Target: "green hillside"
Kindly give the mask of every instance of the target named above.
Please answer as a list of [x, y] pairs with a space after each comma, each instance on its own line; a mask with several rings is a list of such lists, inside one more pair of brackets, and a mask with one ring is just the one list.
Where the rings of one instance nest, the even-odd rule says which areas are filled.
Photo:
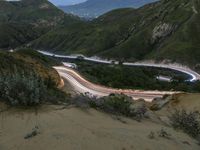
[[32, 25], [27, 24], [11, 23], [2, 23], [4, 24], [0, 24], [0, 48], [5, 49], [11, 49], [21, 45], [35, 39], [36, 38], [40, 36], [41, 32], [38, 30], [34, 29]]
[[197, 65], [200, 61], [200, 50], [199, 52], [200, 44], [200, 15], [198, 11], [200, 10], [200, 0], [160, 0], [162, 1], [150, 4], [138, 9], [123, 9], [115, 10], [104, 15], [89, 23], [81, 23], [68, 27], [63, 27], [53, 31], [49, 32], [33, 42], [32, 41], [32, 46], [38, 48], [55, 51], [61, 53], [69, 54], [72, 53], [80, 53], [91, 56], [92, 55], [97, 55], [109, 58], [124, 59], [131, 61], [144, 60], [142, 59], [170, 60], [173, 62], [177, 62], [189, 65]]
[[59, 25], [66, 25], [71, 24], [74, 22], [78, 21], [79, 19], [71, 15], [66, 14], [60, 10], [52, 4], [47, 0], [32, 0], [12, 1], [8, 2], [8, 1], [1, 0], [0, 3], [0, 48], [4, 49], [8, 49], [15, 48], [31, 41], [39, 37], [43, 34], [50, 30]]
[[72, 22], [74, 19], [74, 17], [66, 14], [57, 8], [57, 7], [52, 4], [47, 0], [29, 0], [13, 1], [7, 2], [9, 1], [3, 1], [1, 0], [0, 3], [0, 22], [16, 22], [32, 24], [36, 26], [46, 26], [44, 27], [53, 26], [65, 21], [65, 18], [70, 18]]

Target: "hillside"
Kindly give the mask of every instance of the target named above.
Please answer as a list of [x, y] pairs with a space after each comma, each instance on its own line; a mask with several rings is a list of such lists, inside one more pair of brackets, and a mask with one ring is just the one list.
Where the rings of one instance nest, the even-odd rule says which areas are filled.
[[200, 7], [200, 0], [195, 0], [191, 1], [185, 0], [163, 0], [160, 2], [150, 4], [138, 9], [123, 9], [115, 10], [101, 16], [95, 20], [89, 23], [81, 23], [68, 27], [64, 27], [48, 33], [32, 43], [34, 47], [53, 50], [57, 52], [68, 54], [75, 53], [80, 53], [91, 56], [96, 55], [109, 58], [124, 59], [131, 61], [135, 61], [147, 59], [164, 60], [171, 60], [171, 62], [176, 62], [188, 65], [197, 66], [200, 62], [199, 44], [200, 36], [200, 27], [199, 25], [200, 15], [198, 11]]
[[60, 10], [52, 4], [46, 0], [32, 0], [10, 1], [3, 1], [1, 0], [0, 3], [0, 48], [7, 49], [9, 49], [14, 48], [30, 41], [37, 38], [43, 34], [50, 30], [54, 27], [58, 25], [65, 24], [70, 24], [79, 19], [71, 15], [66, 14]]
[[51, 67], [54, 65], [60, 65], [60, 63], [53, 59], [50, 59], [30, 49], [22, 49], [14, 53], [4, 52], [0, 51], [0, 61], [1, 59], [0, 68], [0, 102], [3, 101], [11, 105], [36, 105], [42, 103], [46, 101], [55, 103], [65, 98], [63, 93], [57, 89], [60, 83], [60, 77], [56, 71]]
[[41, 35], [41, 31], [34, 28], [33, 27], [33, 26], [29, 24], [13, 23], [3, 23], [1, 24], [0, 25], [0, 48], [3, 49], [12, 49], [18, 46], [20, 46], [25, 43], [29, 42], [37, 38]]
[[149, 3], [157, 1], [157, 0], [120, 0], [86, 0], [88, 1], [79, 4], [68, 6], [59, 6], [61, 7], [59, 8], [68, 13], [71, 13], [79, 16], [85, 18], [95, 18], [101, 15], [114, 9], [121, 8], [125, 8], [130, 7], [137, 8], [146, 4]]
[[11, 1], [3, 1], [1, 0], [0, 3], [0, 22], [4, 22], [2, 23], [9, 22], [15, 22], [26, 23], [31, 24], [35, 26], [54, 26], [61, 23], [62, 22], [64, 22], [65, 17], [68, 17], [72, 19], [73, 21], [73, 16], [65, 14], [65, 13], [60, 10], [55, 6], [52, 4], [47, 0], [31, 0]]

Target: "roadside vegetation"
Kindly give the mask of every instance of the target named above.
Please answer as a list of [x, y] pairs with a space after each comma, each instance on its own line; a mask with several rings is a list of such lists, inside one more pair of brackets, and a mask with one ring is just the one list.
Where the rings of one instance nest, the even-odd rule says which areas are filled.
[[108, 96], [107, 96], [100, 98], [92, 97], [86, 94], [84, 95], [80, 95], [75, 97], [71, 100], [71, 104], [82, 108], [93, 108], [104, 112], [118, 116], [125, 116], [131, 118], [135, 120], [140, 121], [144, 118], [145, 118], [145, 113], [147, 112], [147, 108], [142, 102], [140, 105], [132, 99], [132, 98], [122, 94], [111, 94]]
[[[185, 82], [190, 78], [188, 75], [175, 71], [174, 71], [167, 69], [163, 69], [151, 67], [131, 67], [119, 65], [106, 65], [89, 62], [85, 62], [80, 60], [75, 62], [77, 64], [78, 68], [77, 68], [79, 72], [89, 80], [96, 83], [110, 87], [114, 88], [129, 89], [155, 90], [166, 90], [168, 91], [173, 90], [189, 92], [199, 92], [200, 90], [200, 83], [198, 82]], [[172, 82], [170, 82], [160, 81], [155, 78], [160, 75], [170, 77], [172, 78]]]
[[188, 112], [185, 110], [175, 110], [175, 112], [170, 115], [172, 116], [169, 116], [170, 122], [171, 120], [171, 125], [176, 129], [182, 130], [183, 131], [188, 134], [194, 138], [198, 139], [199, 141], [200, 135], [200, 113], [196, 111], [194, 112]]
[[60, 91], [57, 87], [60, 82], [60, 78], [56, 71], [53, 69], [51, 65], [58, 64], [60, 63], [56, 61], [45, 57], [35, 51], [33, 51], [30, 49], [25, 49], [12, 53], [4, 52], [0, 52], [0, 61], [1, 59], [0, 68], [0, 100], [5, 102], [13, 106], [34, 106], [46, 102], [53, 103], [57, 103], [60, 101], [66, 101], [68, 96], [64, 92]]

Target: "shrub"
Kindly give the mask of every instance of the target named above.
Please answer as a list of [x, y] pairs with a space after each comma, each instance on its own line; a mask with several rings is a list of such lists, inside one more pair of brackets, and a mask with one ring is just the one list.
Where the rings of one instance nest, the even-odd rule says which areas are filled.
[[72, 98], [70, 103], [78, 107], [85, 108], [92, 108], [101, 110], [105, 112], [117, 115], [121, 115], [125, 116], [130, 117], [138, 121], [139, 121], [143, 118], [145, 113], [147, 110], [145, 106], [141, 105], [136, 105], [132, 98], [127, 96], [123, 94], [110, 94], [109, 96], [101, 97], [103, 98], [98, 98], [94, 96], [92, 96], [87, 93], [79, 95], [76, 95], [78, 96]]
[[65, 93], [58, 89], [57, 88], [55, 84], [49, 86], [49, 83], [48, 83], [35, 73], [30, 71], [29, 73], [21, 71], [18, 71], [16, 68], [13, 73], [5, 73], [5, 72], [0, 74], [0, 99], [13, 106], [34, 106], [40, 104], [44, 102], [48, 102], [52, 103], [57, 104], [60, 102], [67, 102], [69, 96]]
[[171, 136], [166, 130], [162, 129], [159, 131], [158, 132], [158, 136], [163, 138], [170, 139], [170, 135]]
[[132, 98], [122, 94], [109, 94], [111, 95], [102, 98], [91, 101], [90, 102], [90, 106], [92, 106], [94, 108], [100, 109], [106, 112], [118, 115], [122, 115], [133, 118], [138, 121], [139, 121], [143, 118], [146, 111], [147, 111], [145, 106], [141, 105], [136, 105]]
[[106, 97], [100, 98], [102, 99], [97, 100], [96, 105], [101, 109], [107, 112], [117, 114], [121, 114], [126, 116], [130, 116], [130, 107], [132, 103], [132, 98], [129, 97], [124, 95], [114, 94], [112, 94]]
[[[90, 106], [94, 108], [96, 105], [95, 100], [96, 102], [96, 97], [91, 97], [90, 95], [90, 98], [86, 92], [85, 94], [81, 94], [76, 96], [71, 99], [71, 104], [74, 105], [78, 107], [85, 108], [89, 108]], [[92, 105], [93, 104], [95, 105]]]
[[200, 117], [200, 113], [198, 112], [186, 112], [186, 110], [175, 110], [175, 112], [169, 116], [169, 118], [173, 127], [176, 129], [180, 129], [184, 131], [186, 133], [190, 135], [195, 138], [197, 138], [200, 134], [200, 120], [199, 122]]
[[171, 139], [171, 135], [164, 129], [162, 127], [162, 129], [155, 133], [156, 132], [151, 131], [148, 136], [149, 139], [155, 139], [156, 137], [156, 136], [168, 139]]
[[69, 104], [69, 100], [71, 97], [71, 95], [70, 94], [66, 94], [65, 92], [61, 90], [56, 88], [56, 87], [52, 88], [49, 88], [45, 91], [47, 91], [45, 96], [44, 101], [47, 102], [54, 104], [67, 104], [65, 103]]
[[43, 99], [46, 92], [46, 87], [42, 79], [35, 74], [33, 73], [26, 74], [24, 73], [20, 73], [16, 71], [12, 74], [1, 74], [0, 79], [0, 98], [4, 100], [8, 103], [12, 105], [23, 105], [27, 106], [36, 105], [40, 103]]
[[155, 132], [151, 131], [148, 136], [149, 139], [155, 139]]

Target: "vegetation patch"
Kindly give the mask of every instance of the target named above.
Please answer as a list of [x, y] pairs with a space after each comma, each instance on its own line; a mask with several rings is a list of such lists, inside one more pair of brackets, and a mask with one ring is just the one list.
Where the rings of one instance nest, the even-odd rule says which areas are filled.
[[132, 118], [138, 121], [145, 117], [145, 113], [147, 112], [147, 109], [145, 105], [136, 105], [136, 101], [135, 103], [132, 98], [122, 94], [109, 94], [111, 95], [100, 98], [93, 97], [89, 97], [86, 95], [80, 95], [72, 99], [72, 104], [74, 104], [76, 106], [84, 108], [89, 108], [91, 107], [108, 113], [116, 115], [121, 115]]
[[195, 138], [199, 138], [200, 134], [200, 113], [198, 112], [188, 112], [185, 110], [176, 110], [173, 114], [172, 113], [170, 117], [169, 115], [169, 118], [173, 127], [176, 129], [178, 129], [182, 130], [186, 133]]
[[40, 54], [32, 50], [28, 49], [12, 53], [1, 52], [0, 55], [1, 64], [0, 65], [0, 99], [9, 104], [13, 106], [34, 106], [45, 102], [56, 103], [60, 101], [67, 101], [67, 94], [59, 90], [57, 87], [60, 81], [60, 78], [57, 72], [53, 69], [51, 65], [57, 63], [56, 61], [52, 59], [46, 58]]
[[[155, 90], [165, 90], [169, 91], [171, 90], [180, 91], [195, 92], [199, 92], [200, 90], [200, 82], [185, 82], [191, 77], [187, 75], [186, 74], [168, 69], [164, 69], [152, 67], [132, 67], [120, 65], [105, 65], [96, 63], [81, 61], [82, 60], [78, 61], [75, 61], [78, 67], [78, 71], [89, 80], [98, 84], [99, 84], [114, 88], [129, 89]], [[161, 75], [164, 76], [172, 77], [172, 82], [167, 82], [158, 80], [156, 77]]]

